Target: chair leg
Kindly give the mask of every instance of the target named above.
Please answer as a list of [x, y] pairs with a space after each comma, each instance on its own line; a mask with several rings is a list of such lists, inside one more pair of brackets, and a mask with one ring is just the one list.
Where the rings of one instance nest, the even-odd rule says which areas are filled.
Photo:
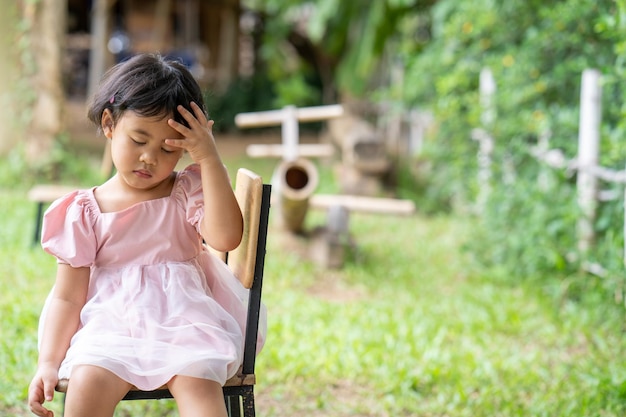
[[44, 203], [42, 202], [38, 202], [37, 205], [36, 217], [35, 222], [35, 228], [33, 242], [32, 241], [33, 246], [34, 246], [38, 245], [41, 235], [42, 218], [43, 214], [43, 209]]
[[230, 395], [225, 397], [226, 406], [227, 410], [228, 417], [241, 417], [241, 411], [240, 396], [237, 395], [235, 396]]
[[242, 396], [243, 408], [243, 417], [255, 417], [255, 403], [253, 387], [249, 386], [246, 390]]

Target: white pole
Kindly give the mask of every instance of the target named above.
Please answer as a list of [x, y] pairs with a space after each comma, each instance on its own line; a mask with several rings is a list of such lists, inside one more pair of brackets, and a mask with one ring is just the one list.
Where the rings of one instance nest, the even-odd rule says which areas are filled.
[[297, 111], [296, 107], [292, 105], [288, 105], [283, 108], [283, 115], [281, 133], [284, 153], [283, 160], [287, 162], [291, 162], [297, 160], [299, 155], [298, 149], [299, 139], [299, 127]]
[[482, 128], [489, 130], [492, 128], [495, 121], [496, 113], [493, 99], [497, 88], [493, 74], [490, 68], [483, 68], [480, 73], [479, 78], [479, 84], [480, 102], [482, 110], [481, 119]]
[[580, 118], [578, 144], [578, 166], [577, 181], [578, 203], [582, 213], [577, 225], [578, 233], [578, 247], [581, 252], [587, 252], [594, 241], [595, 235], [593, 225], [596, 215], [597, 178], [589, 172], [589, 168], [597, 167], [599, 156], [600, 128], [601, 114], [601, 97], [602, 93], [600, 84], [601, 76], [599, 70], [587, 69], [582, 73], [580, 108]]
[[473, 137], [479, 142], [478, 159], [478, 175], [479, 189], [477, 199], [477, 206], [480, 213], [483, 212], [491, 190], [490, 184], [492, 175], [491, 171], [492, 155], [494, 143], [491, 133], [496, 115], [494, 103], [494, 97], [496, 90], [496, 83], [490, 68], [483, 68], [480, 73], [479, 80], [479, 84], [480, 104], [482, 109], [481, 120], [482, 129], [480, 134]]

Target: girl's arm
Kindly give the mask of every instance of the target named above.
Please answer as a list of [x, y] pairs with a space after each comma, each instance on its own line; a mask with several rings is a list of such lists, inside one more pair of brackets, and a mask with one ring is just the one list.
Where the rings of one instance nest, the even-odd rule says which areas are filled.
[[177, 107], [179, 112], [189, 124], [189, 128], [171, 119], [169, 121], [170, 126], [183, 135], [185, 139], [167, 139], [166, 144], [183, 148], [188, 151], [192, 159], [200, 166], [204, 200], [204, 216], [200, 227], [201, 233], [206, 243], [214, 249], [224, 252], [229, 251], [237, 247], [241, 241], [243, 230], [243, 222], [241, 213], [229, 180], [227, 171], [220, 158], [212, 132], [213, 120], [207, 120], [203, 112], [193, 101], [190, 105], [195, 114], [192, 114], [182, 106]]
[[37, 371], [29, 387], [29, 397], [28, 401], [32, 411], [39, 416], [48, 416], [52, 413], [43, 406], [43, 402], [52, 400], [55, 387], [58, 381], [58, 370], [70, 345], [70, 340], [77, 330], [79, 325], [81, 311], [86, 301], [90, 272], [89, 267], [74, 268], [66, 264], [58, 264], [56, 282], [48, 307], [42, 335]]
[[201, 175], [204, 200], [204, 214], [201, 226], [201, 232], [205, 242], [218, 251], [226, 252], [236, 248], [241, 241], [243, 229], [243, 222], [241, 212], [230, 183], [226, 169], [216, 152], [216, 157], [214, 161], [205, 160], [200, 162]]

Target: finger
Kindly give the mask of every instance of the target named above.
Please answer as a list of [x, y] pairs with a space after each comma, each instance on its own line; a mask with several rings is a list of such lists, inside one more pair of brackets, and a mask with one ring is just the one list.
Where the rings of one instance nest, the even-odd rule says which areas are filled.
[[165, 139], [165, 143], [168, 145], [187, 150], [189, 145], [189, 142], [185, 139]]
[[[188, 109], [181, 105], [180, 104], [177, 108], [178, 111], [188, 123], [191, 129], [192, 128], [197, 124], [204, 125], [204, 122], [202, 122], [198, 119], [196, 115], [192, 114]], [[197, 113], [195, 109], [194, 108], [194, 113]], [[192, 101], [191, 105], [195, 104]], [[203, 116], [202, 115], [203, 120], [205, 120]]]
[[194, 112], [196, 118], [202, 125], [206, 124], [207, 120], [206, 114], [204, 113], [198, 104], [192, 101], [191, 103], [190, 101], [190, 106]]
[[186, 137], [190, 135], [191, 131], [189, 128], [173, 119], [168, 119], [168, 123], [170, 127], [171, 127], [175, 130], [182, 135]]
[[51, 384], [48, 382], [44, 382], [44, 395], [45, 401], [52, 401], [54, 398], [54, 390], [56, 385], [56, 381], [53, 381], [55, 382]]
[[39, 416], [47, 416], [52, 415], [51, 411], [44, 407], [43, 404], [44, 400], [42, 395], [38, 395], [42, 393], [40, 392], [34, 395], [34, 399], [32, 396], [29, 402], [29, 406], [31, 411], [35, 414]]
[[36, 415], [42, 417], [53, 417], [54, 413], [41, 405], [42, 404], [34, 404], [36, 405], [31, 405], [30, 410]]

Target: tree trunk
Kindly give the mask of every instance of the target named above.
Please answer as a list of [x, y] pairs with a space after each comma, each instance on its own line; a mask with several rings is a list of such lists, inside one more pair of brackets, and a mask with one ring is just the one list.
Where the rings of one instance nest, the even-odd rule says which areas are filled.
[[66, 30], [65, 19], [67, 8], [66, 0], [41, 0], [36, 6], [31, 25], [31, 35], [32, 55], [35, 62], [36, 70], [31, 83], [36, 94], [26, 147], [26, 158], [29, 163], [36, 166], [50, 162], [49, 157], [56, 138], [64, 129], [63, 121], [64, 99], [62, 84], [61, 65], [62, 47]]
[[17, 47], [19, 34], [18, 28], [19, 16], [18, 2], [3, 1], [0, 16], [0, 107], [5, 110], [0, 112], [0, 157], [5, 156], [23, 136], [23, 123], [19, 124], [24, 108], [24, 101], [19, 91], [19, 52]]

